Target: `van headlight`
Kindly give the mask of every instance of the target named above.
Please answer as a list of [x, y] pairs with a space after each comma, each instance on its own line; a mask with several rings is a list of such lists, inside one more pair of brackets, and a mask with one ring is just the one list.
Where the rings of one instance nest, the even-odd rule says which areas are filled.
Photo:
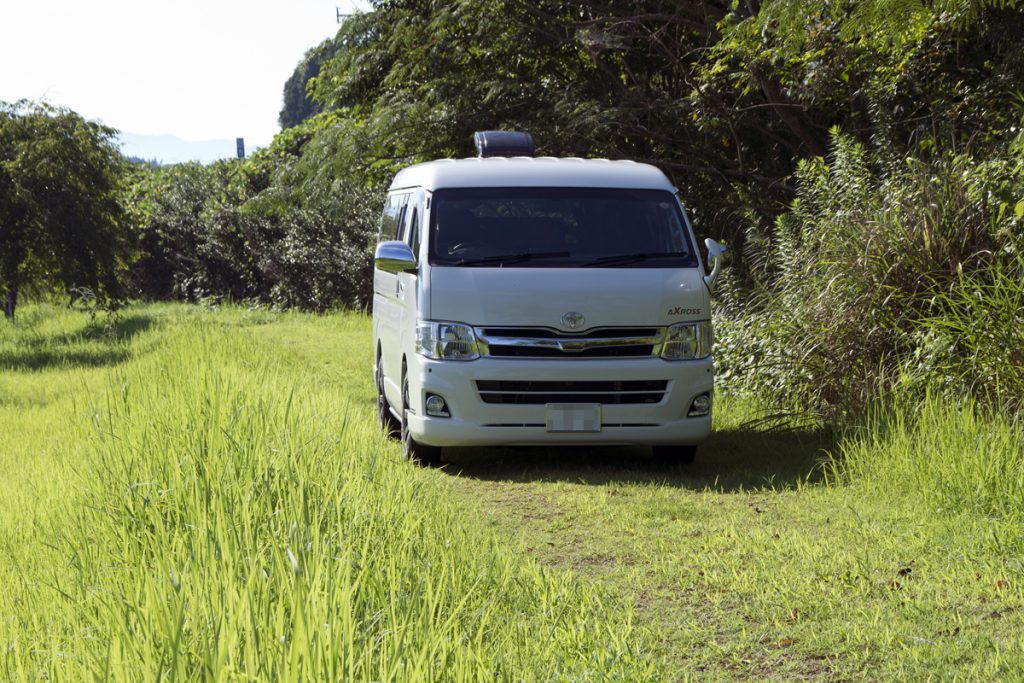
[[480, 355], [473, 327], [459, 323], [428, 321], [420, 321], [417, 327], [416, 346], [417, 352], [425, 357], [440, 360], [468, 361], [478, 359]]
[[705, 358], [711, 354], [712, 340], [712, 330], [710, 321], [701, 321], [675, 324], [666, 329], [662, 346], [661, 357], [666, 360], [688, 360]]

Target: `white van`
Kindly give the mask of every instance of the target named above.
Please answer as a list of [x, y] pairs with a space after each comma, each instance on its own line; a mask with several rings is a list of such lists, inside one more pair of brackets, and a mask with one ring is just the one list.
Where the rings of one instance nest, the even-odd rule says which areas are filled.
[[504, 445], [651, 445], [658, 456], [689, 463], [711, 431], [713, 384], [710, 296], [725, 248], [707, 239], [709, 274], [701, 264], [691, 225], [670, 181], [655, 167], [624, 160], [532, 157], [533, 142], [527, 133], [488, 132], [476, 134], [480, 158], [439, 160], [409, 167], [396, 174], [382, 215], [374, 272], [373, 334], [378, 420], [390, 435], [400, 432], [405, 456], [429, 463], [439, 462], [442, 447]]

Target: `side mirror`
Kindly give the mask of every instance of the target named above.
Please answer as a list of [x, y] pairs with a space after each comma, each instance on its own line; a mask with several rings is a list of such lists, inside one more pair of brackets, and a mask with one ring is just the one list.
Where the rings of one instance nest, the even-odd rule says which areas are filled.
[[712, 239], [709, 238], [704, 241], [708, 252], [707, 266], [710, 272], [704, 276], [705, 284], [712, 293], [715, 287], [715, 283], [720, 272], [724, 255], [727, 250], [726, 245], [719, 243]]
[[403, 241], [395, 240], [382, 242], [376, 247], [375, 258], [375, 267], [390, 273], [413, 272], [417, 271], [417, 263], [416, 258], [409, 246]]

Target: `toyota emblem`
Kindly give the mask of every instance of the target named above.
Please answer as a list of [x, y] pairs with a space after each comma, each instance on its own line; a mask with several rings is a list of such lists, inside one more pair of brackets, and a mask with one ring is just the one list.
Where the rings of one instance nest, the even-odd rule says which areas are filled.
[[585, 323], [585, 318], [582, 313], [571, 311], [561, 316], [561, 320], [562, 324], [570, 329], [576, 329]]

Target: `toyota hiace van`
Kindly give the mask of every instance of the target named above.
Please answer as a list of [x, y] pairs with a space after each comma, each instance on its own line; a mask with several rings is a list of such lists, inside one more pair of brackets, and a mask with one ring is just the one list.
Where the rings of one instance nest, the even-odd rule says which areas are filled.
[[697, 446], [711, 432], [713, 392], [712, 337], [709, 295], [719, 271], [723, 246], [707, 239], [709, 273], [700, 260], [691, 224], [671, 182], [656, 167], [630, 161], [535, 157], [529, 134], [490, 132], [476, 134], [479, 158], [439, 160], [409, 167], [396, 174], [384, 207], [375, 258], [373, 313], [374, 372], [379, 424], [391, 434], [400, 434], [406, 457], [437, 463], [442, 447], [504, 445], [650, 445], [657, 455], [683, 462], [693, 461]]

